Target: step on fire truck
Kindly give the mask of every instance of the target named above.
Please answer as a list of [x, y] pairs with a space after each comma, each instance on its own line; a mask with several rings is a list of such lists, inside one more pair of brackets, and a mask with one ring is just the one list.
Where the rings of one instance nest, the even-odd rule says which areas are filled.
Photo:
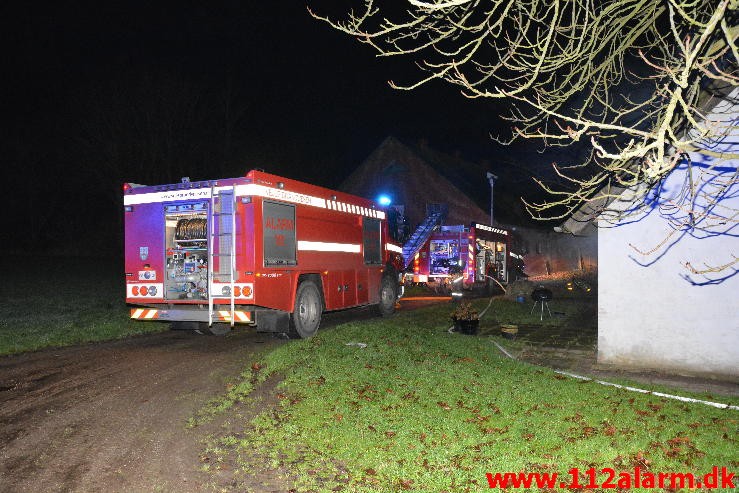
[[428, 233], [427, 238], [405, 263], [412, 268], [413, 275], [407, 277], [416, 283], [425, 283], [444, 292], [465, 289], [483, 288], [490, 292], [497, 285], [506, 285], [510, 280], [514, 280], [514, 271], [519, 264], [522, 266], [522, 258], [511, 251], [511, 236], [508, 230], [477, 223], [473, 223], [468, 227], [463, 225], [441, 226]]
[[207, 330], [219, 334], [227, 333], [235, 324], [256, 325], [259, 331], [282, 332], [305, 338], [314, 335], [319, 328], [322, 312], [364, 305], [377, 305], [381, 314], [391, 315], [402, 292], [402, 249], [389, 238], [385, 212], [370, 200], [253, 170], [246, 177], [196, 182], [183, 178], [181, 183], [162, 186], [124, 185], [126, 303], [133, 305], [130, 316], [135, 319], [169, 321], [174, 328]]

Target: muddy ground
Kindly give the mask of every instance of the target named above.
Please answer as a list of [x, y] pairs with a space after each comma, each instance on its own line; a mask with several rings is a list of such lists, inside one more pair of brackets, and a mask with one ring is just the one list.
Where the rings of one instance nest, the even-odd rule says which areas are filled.
[[198, 477], [199, 430], [188, 430], [185, 423], [208, 399], [223, 393], [226, 383], [246, 367], [256, 351], [279, 344], [278, 339], [248, 331], [238, 332], [225, 337], [205, 336], [173, 331], [114, 342], [45, 351], [0, 359], [0, 492], [57, 491], [201, 491], [205, 478]]
[[[183, 331], [171, 331], [117, 341], [42, 351], [0, 358], [0, 493], [20, 492], [113, 491], [138, 492], [161, 491], [194, 492], [206, 490], [213, 475], [197, 472], [202, 463], [203, 440], [211, 430], [208, 426], [188, 427], [187, 422], [210, 399], [224, 394], [227, 385], [255, 360], [258, 353], [287, 341], [269, 334], [260, 334], [251, 329], [241, 329], [223, 337], [201, 335]], [[369, 308], [324, 315], [323, 330], [341, 322], [376, 316]]]

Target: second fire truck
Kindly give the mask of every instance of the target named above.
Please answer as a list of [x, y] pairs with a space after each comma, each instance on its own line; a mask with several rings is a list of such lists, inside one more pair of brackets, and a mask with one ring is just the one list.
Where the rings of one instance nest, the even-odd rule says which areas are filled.
[[424, 245], [415, 254], [410, 264], [413, 273], [412, 280], [417, 283], [427, 283], [432, 286], [444, 289], [485, 287], [489, 289], [496, 285], [505, 285], [514, 278], [514, 267], [522, 262], [520, 257], [511, 251], [511, 236], [509, 230], [477, 223], [473, 223], [469, 226], [461, 225], [443, 226], [431, 233]]

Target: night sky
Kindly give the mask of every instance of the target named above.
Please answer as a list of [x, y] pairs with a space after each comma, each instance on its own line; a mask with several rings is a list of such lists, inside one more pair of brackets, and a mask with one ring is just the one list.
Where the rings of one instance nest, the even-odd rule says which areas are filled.
[[[19, 234], [14, 249], [65, 250], [61, 238], [88, 236], [114, 237], [120, 226], [109, 218], [118, 215], [120, 185], [124, 181], [155, 183], [175, 182], [188, 174], [193, 180], [237, 176], [254, 167], [334, 188], [389, 134], [413, 144], [423, 138], [433, 148], [474, 161], [488, 160], [494, 171], [500, 162], [512, 159], [511, 150], [493, 143], [488, 134], [508, 131], [497, 115], [506, 108], [463, 98], [456, 89], [440, 81], [413, 92], [391, 90], [386, 81], [411, 81], [415, 70], [408, 59], [378, 59], [368, 47], [310, 17], [303, 2], [251, 2], [222, 0], [210, 2], [169, 1], [83, 2], [23, 2], [1, 6], [3, 57], [2, 126], [5, 169], [11, 168], [11, 200], [23, 207], [11, 220]], [[347, 2], [312, 0], [311, 7], [318, 12], [342, 13]], [[100, 249], [110, 248], [110, 241], [100, 240]]]

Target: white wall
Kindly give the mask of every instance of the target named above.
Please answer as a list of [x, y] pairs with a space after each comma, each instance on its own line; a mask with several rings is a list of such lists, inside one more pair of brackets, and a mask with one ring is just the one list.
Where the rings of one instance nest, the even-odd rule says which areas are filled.
[[[638, 222], [611, 227], [604, 221], [599, 221], [598, 250], [599, 267], [598, 362], [628, 367], [666, 369], [679, 372], [717, 374], [739, 378], [739, 263], [720, 273], [695, 275], [684, 267], [686, 261], [697, 267], [724, 265], [732, 260], [732, 254], [739, 257], [739, 225], [735, 217], [722, 227], [724, 235], [710, 236], [697, 231], [696, 236], [684, 235], [677, 241], [651, 255], [641, 255], [630, 247], [630, 243], [645, 251], [659, 243], [669, 231], [669, 226], [656, 210]], [[675, 171], [667, 180], [663, 197], [665, 201], [680, 188], [688, 172], [684, 168]], [[722, 203], [724, 214], [730, 217], [739, 211], [739, 186], [735, 182], [732, 191]], [[733, 132], [714, 149], [739, 153], [739, 127], [735, 126]], [[707, 156], [692, 154], [693, 176], [697, 182], [702, 175], [699, 170], [713, 161]], [[715, 110], [736, 123], [739, 111], [725, 104]], [[727, 170], [724, 179], [730, 179], [739, 162], [735, 160], [721, 163]]]

